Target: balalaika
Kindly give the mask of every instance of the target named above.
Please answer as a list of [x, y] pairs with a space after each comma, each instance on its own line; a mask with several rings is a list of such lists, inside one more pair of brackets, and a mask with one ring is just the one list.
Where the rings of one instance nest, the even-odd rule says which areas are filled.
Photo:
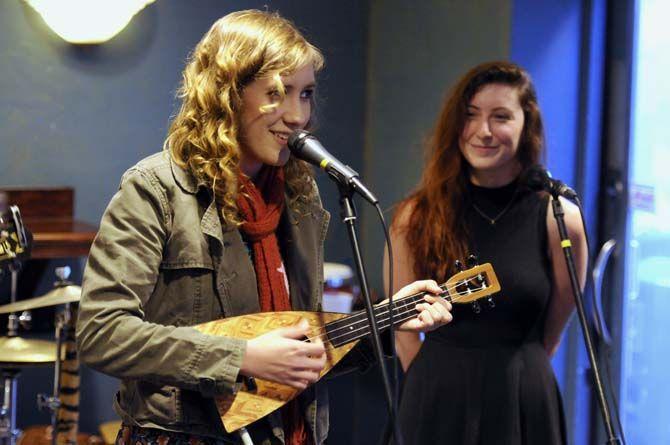
[[[218, 320], [195, 326], [197, 330], [210, 335], [250, 339], [276, 329], [293, 325], [304, 318], [309, 322], [311, 329], [307, 341], [319, 338], [323, 341], [327, 359], [319, 379], [327, 373], [363, 338], [369, 335], [370, 331], [366, 313], [362, 311], [351, 314], [320, 312], [289, 311], [259, 313]], [[225, 429], [230, 433], [252, 423], [279, 408], [297, 396], [302, 391], [285, 385], [256, 378], [253, 385], [244, 384], [233, 394], [216, 398], [217, 407]], [[474, 303], [501, 290], [491, 264], [486, 263], [455, 274], [441, 286], [442, 292], [439, 296], [453, 303]], [[422, 302], [425, 293], [420, 293], [394, 300], [394, 323], [401, 323], [416, 316], [416, 304]], [[382, 303], [374, 307], [379, 330], [384, 330], [390, 326], [388, 304]]]

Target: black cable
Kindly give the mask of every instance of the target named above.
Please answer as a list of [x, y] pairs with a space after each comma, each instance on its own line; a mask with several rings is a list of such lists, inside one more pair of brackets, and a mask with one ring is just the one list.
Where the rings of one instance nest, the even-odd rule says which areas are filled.
[[[395, 334], [395, 324], [393, 312], [393, 254], [389, 231], [380, 205], [377, 203], [375, 205], [384, 233], [388, 254], [388, 307], [390, 322], [389, 330], [391, 357], [393, 369], [392, 376], [394, 412], [397, 414], [398, 402], [399, 397], [398, 390], [399, 386], [398, 377], [398, 364], [396, 359]], [[396, 444], [402, 445], [402, 437], [396, 437]], [[398, 435], [399, 429], [395, 428], [395, 424], [390, 426], [394, 429]], [[398, 420], [397, 419], [391, 419], [394, 423]]]

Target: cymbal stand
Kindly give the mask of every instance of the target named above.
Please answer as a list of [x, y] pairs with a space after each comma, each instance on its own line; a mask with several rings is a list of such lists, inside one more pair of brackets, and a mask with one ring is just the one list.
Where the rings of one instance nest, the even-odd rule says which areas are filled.
[[[21, 432], [16, 426], [17, 385], [17, 382], [20, 371], [13, 368], [5, 369], [1, 369], [3, 385], [3, 391], [2, 406], [0, 409], [0, 445], [15, 445]], [[11, 295], [10, 300], [13, 304], [16, 300], [18, 273], [20, 263], [14, 261], [9, 268], [11, 272]], [[11, 313], [8, 318], [8, 337], [17, 337], [19, 324], [19, 318], [15, 313]]]
[[5, 445], [15, 445], [21, 433], [16, 427], [16, 411], [17, 381], [19, 373], [19, 369], [1, 369], [4, 393], [2, 403], [0, 410], [0, 444]]
[[[18, 272], [19, 268], [18, 264], [12, 264], [9, 268], [11, 272], [11, 292], [10, 301], [12, 304], [16, 302], [17, 287], [18, 279]], [[8, 319], [8, 337], [14, 337], [18, 335], [19, 320], [19, 316], [15, 313], [10, 313]]]
[[[54, 375], [53, 394], [49, 396], [45, 394], [38, 394], [37, 399], [37, 403], [39, 411], [48, 410], [51, 414], [51, 427], [52, 431], [51, 438], [52, 445], [56, 445], [59, 440], [59, 435], [64, 435], [66, 441], [68, 441], [67, 437], [71, 432], [70, 428], [62, 429], [60, 408], [65, 402], [61, 399], [63, 363], [63, 352], [67, 353], [68, 349], [64, 347], [65, 342], [69, 340], [72, 341], [71, 335], [74, 328], [73, 323], [76, 316], [74, 311], [70, 303], [66, 303], [61, 311], [57, 312], [55, 320], [56, 357], [54, 367]], [[71, 271], [69, 266], [56, 268], [57, 281], [53, 284], [55, 288], [67, 286], [73, 284], [68, 279]], [[66, 356], [65, 361], [70, 360]], [[73, 436], [76, 436], [76, 428]]]
[[51, 421], [52, 433], [51, 437], [52, 445], [56, 445], [58, 433], [58, 411], [61, 405], [60, 395], [61, 389], [61, 377], [62, 359], [61, 354], [62, 350], [64, 329], [70, 324], [72, 313], [69, 302], [63, 310], [58, 313], [56, 317], [55, 329], [56, 347], [56, 356], [54, 372], [54, 378], [53, 395], [50, 397], [44, 394], [38, 394], [37, 399], [37, 403], [39, 410], [49, 410], [51, 413]]
[[[6, 193], [0, 193], [0, 241], [2, 242], [0, 268], [0, 279], [4, 271], [2, 267], [6, 266], [11, 272], [11, 289], [10, 302], [15, 304], [17, 291], [18, 273], [21, 267], [21, 258], [18, 254], [27, 252], [28, 242], [18, 206], [8, 206]], [[15, 445], [21, 432], [16, 427], [17, 381], [20, 372], [18, 368], [1, 368], [3, 387], [2, 405], [0, 409], [0, 445]], [[19, 316], [15, 313], [10, 313], [8, 319], [8, 337], [17, 337], [19, 325], [30, 321], [30, 314], [24, 314]], [[14, 245], [9, 241], [13, 239], [17, 243]], [[13, 226], [15, 233], [10, 230]]]

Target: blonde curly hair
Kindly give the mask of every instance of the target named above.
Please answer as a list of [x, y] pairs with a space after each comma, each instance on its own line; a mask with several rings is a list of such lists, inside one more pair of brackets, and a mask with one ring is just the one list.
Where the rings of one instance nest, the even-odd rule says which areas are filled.
[[[216, 21], [189, 56], [178, 92], [178, 97], [182, 100], [181, 107], [171, 123], [164, 146], [176, 163], [212, 188], [219, 203], [224, 221], [237, 225], [241, 223], [236, 202], [239, 191], [238, 178], [240, 171], [239, 114], [242, 103], [241, 95], [244, 87], [256, 79], [272, 77], [277, 81], [280, 94], [284, 96], [284, 89], [279, 76], [290, 74], [307, 65], [312, 65], [317, 72], [323, 67], [324, 60], [319, 50], [308, 42], [292, 23], [276, 14], [252, 9], [229, 14]], [[309, 200], [316, 192], [312, 169], [306, 163], [291, 156], [284, 168], [289, 205], [297, 206]]]

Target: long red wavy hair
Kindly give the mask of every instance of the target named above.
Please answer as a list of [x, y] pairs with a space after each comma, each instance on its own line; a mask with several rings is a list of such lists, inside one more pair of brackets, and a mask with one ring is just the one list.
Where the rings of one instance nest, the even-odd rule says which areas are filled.
[[505, 61], [495, 61], [481, 64], [473, 68], [462, 77], [447, 94], [435, 126], [426, 143], [427, 160], [421, 180], [416, 190], [400, 203], [394, 215], [393, 222], [394, 230], [403, 232], [414, 259], [413, 271], [417, 277], [435, 279], [439, 282], [446, 280], [453, 271], [454, 262], [458, 259], [463, 259], [468, 252], [468, 235], [464, 220], [467, 203], [466, 197], [466, 187], [469, 180], [468, 165], [459, 148], [459, 139], [466, 121], [467, 107], [474, 95], [485, 85], [495, 83], [510, 85], [517, 89], [525, 120], [517, 154], [522, 167], [522, 173], [530, 166], [539, 162], [544, 144], [544, 130], [535, 90], [529, 74], [518, 65]]

